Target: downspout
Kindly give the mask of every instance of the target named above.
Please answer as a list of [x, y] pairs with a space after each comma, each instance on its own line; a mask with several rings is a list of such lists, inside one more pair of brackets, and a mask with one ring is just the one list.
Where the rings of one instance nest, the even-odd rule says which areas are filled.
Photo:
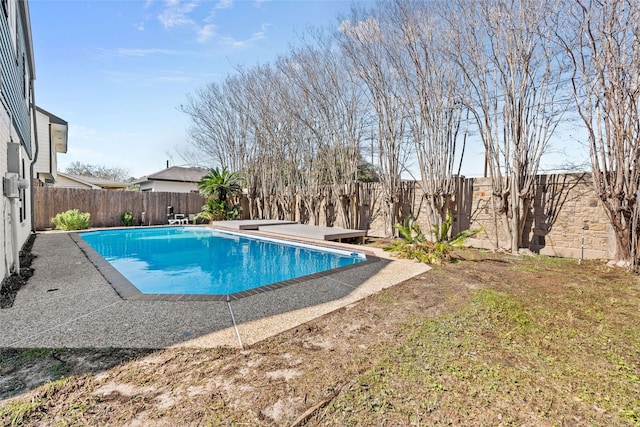
[[33, 158], [30, 164], [30, 172], [29, 176], [30, 182], [30, 199], [31, 229], [32, 233], [36, 233], [35, 220], [35, 209], [34, 186], [34, 165], [37, 160], [39, 152], [37, 121], [37, 114], [35, 102], [35, 89], [33, 83], [34, 80], [31, 80], [31, 94], [32, 94], [30, 103], [31, 105], [33, 128], [33, 132], [32, 139], [34, 143]]
[[[29, 73], [30, 95], [29, 104], [32, 112], [33, 132], [31, 139], [33, 149], [30, 167], [30, 174], [29, 179], [33, 180], [33, 169], [35, 160], [38, 154], [37, 131], [37, 117], [35, 101], [35, 87], [34, 83], [36, 79], [35, 62], [33, 47], [33, 38], [31, 32], [30, 12], [27, 0], [17, 2], [19, 13], [22, 23], [24, 42], [24, 54], [26, 54], [29, 68]], [[31, 206], [30, 210], [31, 216], [31, 229], [35, 232], [34, 207], [34, 197], [33, 182], [28, 182], [31, 189], [29, 193], [31, 198]]]

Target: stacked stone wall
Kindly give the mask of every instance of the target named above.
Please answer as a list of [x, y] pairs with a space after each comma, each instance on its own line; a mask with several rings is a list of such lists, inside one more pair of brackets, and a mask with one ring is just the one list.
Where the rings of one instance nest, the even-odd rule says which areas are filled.
[[[541, 175], [537, 177], [534, 200], [529, 210], [524, 236], [523, 246], [534, 252], [547, 255], [588, 259], [601, 258], [605, 259], [612, 258], [615, 246], [615, 238], [605, 211], [593, 189], [593, 184], [589, 173]], [[492, 190], [490, 178], [469, 178], [459, 180], [459, 187], [454, 211], [457, 228], [462, 229], [483, 227], [483, 232], [468, 242], [472, 247], [496, 249], [506, 246], [505, 230], [501, 214], [494, 215], [494, 209], [492, 205]], [[428, 230], [425, 207], [420, 186], [417, 181], [411, 202], [413, 215], [424, 230]], [[378, 220], [372, 222], [369, 232], [370, 236], [386, 236], [381, 215]]]

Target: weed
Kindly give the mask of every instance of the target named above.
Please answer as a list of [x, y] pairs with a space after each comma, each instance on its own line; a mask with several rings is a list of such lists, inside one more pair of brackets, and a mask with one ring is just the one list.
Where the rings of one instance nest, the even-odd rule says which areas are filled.
[[16, 402], [4, 407], [0, 407], [0, 418], [4, 423], [4, 425], [13, 426], [17, 426], [22, 425], [25, 420], [33, 416], [40, 406], [43, 400], [44, 399], [33, 399], [27, 402]]
[[70, 370], [70, 367], [67, 363], [63, 362], [59, 362], [54, 364], [49, 368], [49, 370], [53, 378], [59, 378], [63, 376], [68, 374]]
[[34, 359], [45, 357], [50, 355], [52, 351], [51, 349], [41, 348], [33, 348], [22, 351], [17, 358], [17, 360], [22, 362]]

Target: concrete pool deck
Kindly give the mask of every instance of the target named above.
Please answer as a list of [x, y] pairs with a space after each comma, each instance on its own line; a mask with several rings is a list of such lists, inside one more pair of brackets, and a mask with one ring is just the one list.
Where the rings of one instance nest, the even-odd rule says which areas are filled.
[[357, 247], [372, 252], [380, 259], [347, 269], [234, 301], [143, 301], [122, 299], [66, 232], [38, 233], [32, 250], [34, 274], [17, 294], [13, 307], [0, 310], [1, 333], [0, 347], [9, 348], [161, 348], [174, 346], [193, 347], [204, 347], [249, 345], [348, 305], [428, 270], [428, 266], [411, 261], [392, 259], [383, 251], [366, 247]]

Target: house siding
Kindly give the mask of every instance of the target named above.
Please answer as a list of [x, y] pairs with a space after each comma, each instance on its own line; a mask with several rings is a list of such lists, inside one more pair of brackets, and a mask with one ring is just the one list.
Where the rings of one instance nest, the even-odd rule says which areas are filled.
[[97, 189], [97, 187], [70, 179], [62, 175], [57, 175], [57, 179], [53, 186], [57, 188], [66, 188], [87, 189]]
[[14, 128], [20, 142], [23, 146], [28, 156], [32, 157], [31, 130], [31, 121], [29, 100], [31, 93], [31, 76], [29, 75], [31, 67], [27, 63], [29, 57], [25, 47], [32, 42], [24, 39], [25, 29], [20, 15], [21, 9], [18, 5], [17, 0], [8, 0], [9, 17], [0, 12], [0, 41], [1, 77], [3, 100], [8, 105]]
[[37, 138], [39, 146], [37, 158], [34, 164], [34, 173], [38, 178], [38, 173], [44, 173], [53, 175], [55, 179], [56, 167], [51, 160], [56, 158], [50, 136], [50, 124], [49, 117], [39, 111], [36, 111], [37, 134]]
[[177, 192], [181, 193], [198, 192], [197, 184], [193, 182], [162, 181], [156, 180], [151, 181], [147, 181], [140, 184], [140, 191], [170, 192]]
[[[4, 177], [8, 171], [8, 144], [12, 142], [20, 144], [18, 168], [19, 177], [31, 183], [31, 162], [34, 144], [32, 140], [36, 133], [33, 128], [32, 91], [33, 68], [28, 10], [28, 3], [24, 0], [8, 0], [8, 17], [0, 8], [0, 82], [1, 88], [0, 99], [0, 177]], [[32, 195], [31, 188], [20, 191], [20, 197], [18, 201], [18, 216], [12, 219], [11, 200], [3, 195], [0, 209], [3, 225], [0, 229], [0, 237], [3, 243], [0, 247], [0, 275], [3, 279], [10, 273], [14, 258], [15, 248], [21, 249], [32, 231]], [[16, 230], [17, 240], [14, 243], [12, 230]]]

